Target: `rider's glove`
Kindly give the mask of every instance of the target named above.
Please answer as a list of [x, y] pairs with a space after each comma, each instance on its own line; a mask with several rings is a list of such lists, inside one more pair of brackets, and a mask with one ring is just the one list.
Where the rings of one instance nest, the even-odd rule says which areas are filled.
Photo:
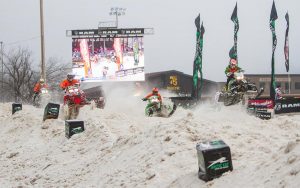
[[232, 75], [232, 74], [233, 73], [229, 72], [225, 75], [228, 77]]
[[142, 98], [142, 101], [146, 101], [147, 99], [146, 98]]

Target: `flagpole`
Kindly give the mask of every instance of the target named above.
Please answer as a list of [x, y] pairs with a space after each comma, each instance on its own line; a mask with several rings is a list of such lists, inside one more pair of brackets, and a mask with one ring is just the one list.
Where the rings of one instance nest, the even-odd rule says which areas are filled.
[[288, 73], [288, 77], [289, 85], [289, 94], [292, 94], [290, 92], [291, 88], [291, 84], [290, 86], [291, 82], [290, 73]]
[[277, 39], [275, 29], [275, 20], [279, 19], [278, 18], [277, 11], [276, 12], [275, 2], [273, 1], [270, 18], [270, 29], [272, 33], [272, 52], [271, 69], [271, 75], [270, 92], [270, 96], [273, 101], [275, 100], [275, 89], [276, 85], [275, 76], [275, 52], [277, 44]]
[[43, 18], [44, 20], [43, 15], [43, 0], [40, 0], [40, 25], [41, 41], [41, 79], [42, 77], [45, 81], [46, 83], [46, 78], [45, 61], [45, 52], [44, 35], [44, 25]]

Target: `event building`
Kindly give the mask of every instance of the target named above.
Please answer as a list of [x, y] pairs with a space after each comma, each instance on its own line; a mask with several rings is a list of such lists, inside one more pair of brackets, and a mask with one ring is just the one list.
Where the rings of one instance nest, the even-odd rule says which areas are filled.
[[[171, 71], [166, 71], [150, 73], [146, 73], [146, 82], [149, 88], [154, 86], [174, 92], [180, 95], [189, 95], [192, 90], [192, 76], [175, 70], [169, 70]], [[291, 75], [283, 74], [276, 74], [275, 77], [276, 84], [280, 85], [282, 90], [285, 94], [300, 95], [300, 74], [289, 74]], [[264, 95], [269, 95], [270, 91], [270, 87], [271, 77], [269, 74], [246, 74], [245, 77], [247, 79], [251, 82], [255, 84], [259, 88], [264, 88]], [[226, 82], [217, 82], [205, 79], [203, 80], [202, 96], [214, 96], [215, 92], [223, 88]]]
[[[115, 87], [118, 87], [119, 85], [126, 86], [138, 85], [139, 89], [145, 91], [150, 92], [153, 87], [157, 87], [161, 91], [165, 90], [177, 96], [190, 96], [192, 91], [193, 79], [192, 75], [189, 75], [179, 71], [173, 70], [168, 70], [170, 71], [165, 71], [149, 73], [145, 73], [145, 81], [135, 82], [119, 82], [115, 83]], [[293, 74], [289, 75], [285, 74], [276, 74], [275, 77], [276, 83], [280, 85], [283, 92], [287, 95], [296, 96], [300, 96], [300, 74]], [[266, 74], [246, 74], [245, 77], [251, 82], [256, 84], [257, 88], [264, 88], [263, 96], [269, 96], [270, 90], [270, 83], [271, 79], [270, 75]], [[207, 98], [214, 97], [216, 92], [220, 90], [225, 86], [225, 82], [217, 82], [205, 79], [203, 79], [203, 84], [201, 96]], [[89, 93], [93, 94], [95, 96], [102, 95], [104, 94], [101, 87], [95, 87], [85, 90]], [[105, 86], [105, 83], [101, 84]], [[198, 83], [200, 84], [200, 79]]]

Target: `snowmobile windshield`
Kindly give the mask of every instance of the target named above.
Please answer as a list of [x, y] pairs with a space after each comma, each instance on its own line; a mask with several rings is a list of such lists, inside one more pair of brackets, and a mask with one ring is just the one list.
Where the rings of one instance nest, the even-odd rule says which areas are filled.
[[44, 93], [48, 93], [48, 90], [45, 88], [41, 88], [41, 93], [46, 94]]
[[159, 101], [158, 96], [151, 96], [148, 100], [150, 104], [157, 104], [161, 101]]
[[238, 80], [243, 80], [244, 79], [244, 75], [243, 72], [235, 72], [234, 75], [235, 79]]
[[70, 95], [76, 95], [80, 92], [79, 91], [78, 87], [74, 86], [70, 86], [69, 88], [68, 86], [67, 93]]

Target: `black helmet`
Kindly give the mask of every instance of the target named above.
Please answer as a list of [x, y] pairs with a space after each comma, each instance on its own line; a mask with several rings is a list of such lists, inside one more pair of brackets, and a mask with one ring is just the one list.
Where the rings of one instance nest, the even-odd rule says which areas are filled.
[[68, 81], [69, 80], [73, 80], [75, 76], [76, 75], [72, 73], [68, 73], [67, 76]]

